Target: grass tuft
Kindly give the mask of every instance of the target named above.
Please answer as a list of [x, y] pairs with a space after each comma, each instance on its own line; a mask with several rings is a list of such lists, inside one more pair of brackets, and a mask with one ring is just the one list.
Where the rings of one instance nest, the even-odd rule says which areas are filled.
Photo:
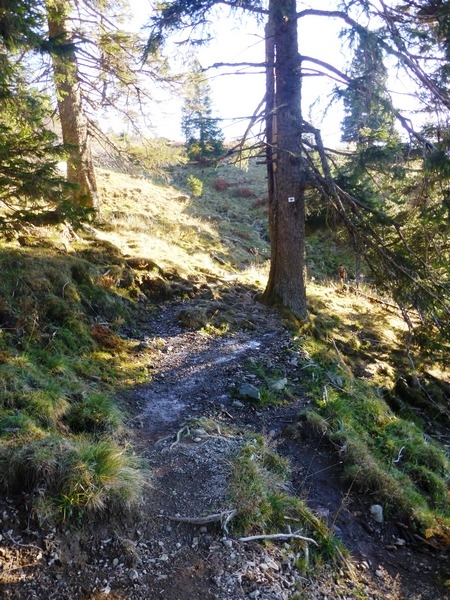
[[20, 445], [10, 442], [3, 442], [0, 446], [0, 488], [7, 492], [28, 491], [31, 495], [34, 509], [38, 511], [40, 506], [46, 507], [46, 513], [54, 516], [58, 514], [65, 520], [85, 510], [101, 510], [107, 507], [129, 506], [139, 500], [143, 485], [143, 476], [135, 456], [112, 440], [93, 441], [86, 438], [70, 438], [51, 435], [28, 441]]
[[113, 398], [107, 394], [101, 393], [87, 394], [83, 398], [72, 403], [65, 416], [65, 421], [74, 433], [79, 433], [102, 434], [107, 433], [111, 434], [118, 431], [123, 425], [124, 421], [124, 417]]
[[[289, 493], [287, 484], [290, 470], [289, 461], [272, 450], [264, 436], [256, 436], [241, 447], [240, 453], [233, 462], [230, 486], [231, 504], [237, 509], [238, 515], [233, 526], [238, 534], [252, 535], [276, 533], [285, 533], [290, 525], [294, 531], [301, 530], [304, 536], [314, 538], [319, 547], [306, 550], [303, 541], [298, 544], [304, 550], [307, 563], [311, 551], [316, 560], [339, 560], [342, 556], [342, 546], [323, 521], [310, 511], [303, 500]], [[309, 567], [309, 563], [303, 566]]]

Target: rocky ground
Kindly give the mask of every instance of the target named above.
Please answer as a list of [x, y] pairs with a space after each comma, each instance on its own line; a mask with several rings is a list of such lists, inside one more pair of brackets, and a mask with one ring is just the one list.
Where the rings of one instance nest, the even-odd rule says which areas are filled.
[[[302, 389], [303, 372], [277, 313], [257, 304], [248, 290], [236, 288], [226, 301], [242, 325], [223, 335], [205, 335], [186, 321], [190, 309], [199, 309], [195, 301], [163, 304], [148, 323], [143, 324], [141, 336], [129, 332], [136, 340], [136, 353], [154, 349], [150, 383], [127, 391], [122, 399], [130, 415], [129, 424], [134, 446], [148, 462], [150, 476], [142, 506], [131, 515], [103, 515], [103, 519], [42, 531], [14, 498], [0, 501], [0, 596], [9, 599], [121, 599], [212, 600], [257, 599], [264, 600], [311, 599], [434, 600], [448, 597], [444, 583], [447, 578], [448, 554], [415, 536], [407, 524], [386, 519], [381, 523], [373, 512], [374, 501], [345, 486], [339, 477], [341, 460], [339, 452], [302, 428], [297, 416], [309, 401]], [[304, 497], [312, 509], [329, 523], [350, 551], [350, 558], [338, 570], [326, 565], [303, 573], [296, 567], [299, 551], [288, 542], [239, 541], [232, 533], [227, 485], [231, 459], [250, 432], [264, 432], [278, 452], [289, 457], [292, 465], [291, 493]], [[238, 393], [240, 384], [261, 385], [251, 366], [251, 361], [279, 370], [287, 379], [295, 401], [268, 407], [246, 402]], [[300, 433], [294, 439], [286, 433], [294, 423]]]

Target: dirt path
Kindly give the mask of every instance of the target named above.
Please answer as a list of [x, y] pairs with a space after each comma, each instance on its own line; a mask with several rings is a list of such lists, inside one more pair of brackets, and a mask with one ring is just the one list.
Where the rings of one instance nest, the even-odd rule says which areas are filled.
[[[162, 598], [169, 600], [230, 600], [258, 598], [264, 600], [346, 598], [432, 600], [447, 597], [437, 582], [444, 577], [442, 566], [446, 557], [417, 542], [412, 533], [401, 524], [386, 522], [379, 525], [370, 518], [371, 499], [360, 496], [343, 486], [339, 478], [341, 458], [337, 450], [304, 431], [296, 440], [285, 435], [286, 426], [297, 422], [298, 413], [309, 401], [302, 392], [302, 373], [290, 349], [290, 337], [276, 313], [256, 304], [245, 290], [235, 292], [235, 305], [247, 315], [247, 327], [218, 337], [184, 328], [179, 324], [179, 310], [195, 306], [195, 302], [164, 304], [149, 325], [147, 333], [139, 342], [142, 348], [152, 347], [158, 351], [152, 366], [152, 382], [124, 393], [123, 399], [129, 410], [135, 448], [148, 460], [151, 476], [141, 511], [99, 524], [84, 524], [82, 530], [31, 532], [23, 515], [7, 502], [0, 507], [4, 528], [0, 557], [3, 576], [0, 592], [4, 598], [92, 599], [103, 598], [138, 600]], [[181, 520], [232, 511], [227, 492], [230, 461], [249, 432], [265, 433], [279, 452], [288, 456], [294, 468], [290, 491], [307, 499], [311, 507], [332, 525], [351, 551], [350, 570], [338, 576], [325, 567], [318, 581], [313, 573], [302, 573], [295, 565], [299, 557], [289, 544], [265, 544], [237, 542], [219, 523], [186, 523]], [[236, 389], [244, 382], [262, 385], [250, 367], [252, 361], [277, 370], [287, 378], [296, 401], [279, 406], [255, 407], [236, 397]]]

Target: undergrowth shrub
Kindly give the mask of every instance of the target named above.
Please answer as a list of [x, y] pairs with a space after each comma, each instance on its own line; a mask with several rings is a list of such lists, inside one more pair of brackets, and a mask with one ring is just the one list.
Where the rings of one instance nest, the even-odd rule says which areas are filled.
[[219, 192], [223, 192], [227, 190], [230, 186], [230, 184], [226, 179], [222, 177], [217, 177], [219, 178], [214, 179], [212, 183], [213, 186], [215, 190]]
[[233, 193], [235, 197], [242, 198], [251, 198], [255, 196], [255, 194], [250, 188], [243, 186], [239, 186], [234, 189]]
[[194, 197], [199, 197], [202, 195], [203, 191], [203, 182], [199, 179], [194, 176], [195, 175], [190, 175], [187, 180], [187, 183], [189, 188], [191, 192]]

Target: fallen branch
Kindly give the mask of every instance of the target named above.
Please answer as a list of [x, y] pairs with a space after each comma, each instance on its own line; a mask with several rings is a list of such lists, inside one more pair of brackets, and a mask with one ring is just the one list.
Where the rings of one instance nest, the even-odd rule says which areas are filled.
[[196, 525], [203, 525], [216, 522], [220, 522], [222, 527], [227, 534], [227, 525], [232, 518], [237, 515], [237, 509], [232, 510], [224, 511], [220, 513], [213, 514], [202, 517], [184, 517], [168, 516], [167, 518], [172, 521], [191, 524]]
[[231, 419], [235, 419], [234, 418], [222, 405], [221, 408], [221, 412], [226, 416]]
[[231, 511], [230, 510], [228, 515], [222, 522], [222, 527], [224, 531], [224, 532], [228, 534], [228, 531], [227, 526], [230, 520], [237, 514], [237, 510], [235, 509]]
[[171, 445], [170, 448], [171, 449], [174, 447], [180, 442], [182, 434], [185, 432], [189, 435], [189, 427], [187, 426], [185, 426], [177, 432], [176, 439]]
[[391, 309], [395, 311], [400, 311], [399, 305], [382, 299], [372, 295], [367, 294], [358, 289], [351, 285], [348, 286], [349, 291], [368, 300], [370, 302], [383, 305], [385, 307]]
[[280, 540], [297, 539], [314, 544], [316, 546], [320, 545], [313, 539], [301, 535], [297, 532], [293, 533], [279, 534], [265, 534], [239, 538], [238, 541], [243, 542], [258, 540], [263, 540], [267, 539], [272, 540]]
[[12, 536], [12, 535], [7, 532], [5, 534], [4, 532], [4, 537], [13, 544], [19, 547], [26, 548], [32, 548], [37, 550], [41, 552], [43, 551], [43, 549], [33, 544], [23, 543], [21, 543], [15, 540]]

